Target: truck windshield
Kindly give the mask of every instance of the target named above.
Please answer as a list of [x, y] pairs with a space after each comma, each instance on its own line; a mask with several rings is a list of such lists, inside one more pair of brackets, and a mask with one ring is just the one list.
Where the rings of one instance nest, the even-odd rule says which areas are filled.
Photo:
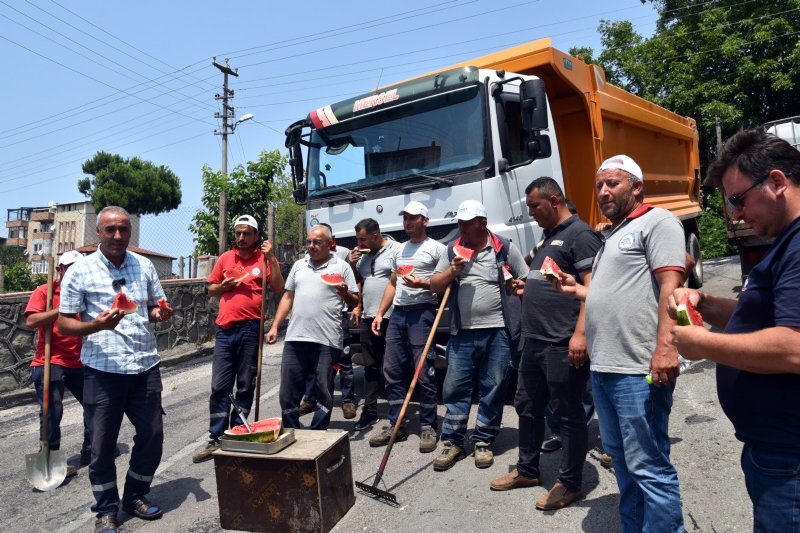
[[442, 177], [483, 167], [487, 159], [485, 146], [483, 93], [477, 84], [443, 94], [432, 96], [344, 121], [320, 131], [312, 130], [308, 169], [309, 183], [309, 196], [313, 198], [346, 192], [377, 188], [386, 183], [418, 179], [425, 175]]

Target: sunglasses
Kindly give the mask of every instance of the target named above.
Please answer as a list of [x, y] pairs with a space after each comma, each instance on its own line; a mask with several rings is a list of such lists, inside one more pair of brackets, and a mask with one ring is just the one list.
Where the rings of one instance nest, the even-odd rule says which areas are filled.
[[[726, 201], [727, 201], [728, 206], [731, 211], [735, 209], [741, 210], [744, 207], [745, 197], [751, 190], [758, 186], [762, 184], [768, 179], [769, 175], [757, 181], [743, 192], [736, 195], [729, 196]], [[787, 177], [791, 176], [793, 172], [783, 172]]]
[[118, 291], [126, 284], [126, 280], [123, 278], [119, 278], [121, 279], [116, 279], [112, 281], [112, 287], [114, 291]]

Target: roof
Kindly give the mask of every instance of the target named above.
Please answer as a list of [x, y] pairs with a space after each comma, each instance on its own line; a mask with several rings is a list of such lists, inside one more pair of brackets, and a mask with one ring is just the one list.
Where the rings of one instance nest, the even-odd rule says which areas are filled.
[[[133, 245], [129, 245], [128, 250], [141, 255], [158, 257], [167, 258], [173, 260], [177, 258], [175, 257], [145, 249]], [[77, 248], [77, 251], [81, 253], [91, 253], [97, 250], [98, 244], [96, 243]]]

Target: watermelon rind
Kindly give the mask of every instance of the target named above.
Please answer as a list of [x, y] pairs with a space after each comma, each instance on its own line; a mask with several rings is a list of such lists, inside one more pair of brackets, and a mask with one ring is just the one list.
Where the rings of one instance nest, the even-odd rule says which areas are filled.
[[404, 276], [409, 276], [413, 274], [415, 270], [415, 268], [411, 265], [399, 265], [396, 269], [396, 275], [403, 277]]
[[367, 254], [371, 253], [371, 249], [369, 248], [362, 248], [358, 247], [360, 248], [355, 248], [355, 251], [357, 251], [363, 254]]
[[460, 257], [466, 261], [469, 262], [473, 260], [475, 253], [473, 250], [460, 245], [456, 245], [453, 247], [453, 251], [456, 256]]
[[269, 425], [273, 425], [270, 429], [262, 431], [255, 431], [248, 433], [246, 427], [243, 425], [236, 426], [224, 432], [225, 436], [230, 439], [240, 441], [265, 443], [274, 442], [280, 434], [281, 430], [281, 418], [271, 418], [251, 423], [252, 428], [256, 429], [260, 426]]
[[[681, 326], [702, 325], [702, 323], [697, 323], [693, 322], [692, 317], [692, 313], [687, 304], [679, 304], [676, 311], [677, 319], [677, 324]], [[700, 314], [695, 311], [698, 316]]]

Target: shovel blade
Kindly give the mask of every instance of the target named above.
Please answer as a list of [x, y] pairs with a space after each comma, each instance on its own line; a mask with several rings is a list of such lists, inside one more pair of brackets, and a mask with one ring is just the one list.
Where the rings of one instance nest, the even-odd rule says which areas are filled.
[[62, 484], [66, 477], [67, 467], [66, 455], [64, 451], [52, 451], [44, 448], [37, 453], [33, 454], [26, 454], [26, 468], [28, 481], [37, 489], [41, 491], [50, 491], [55, 489]]

